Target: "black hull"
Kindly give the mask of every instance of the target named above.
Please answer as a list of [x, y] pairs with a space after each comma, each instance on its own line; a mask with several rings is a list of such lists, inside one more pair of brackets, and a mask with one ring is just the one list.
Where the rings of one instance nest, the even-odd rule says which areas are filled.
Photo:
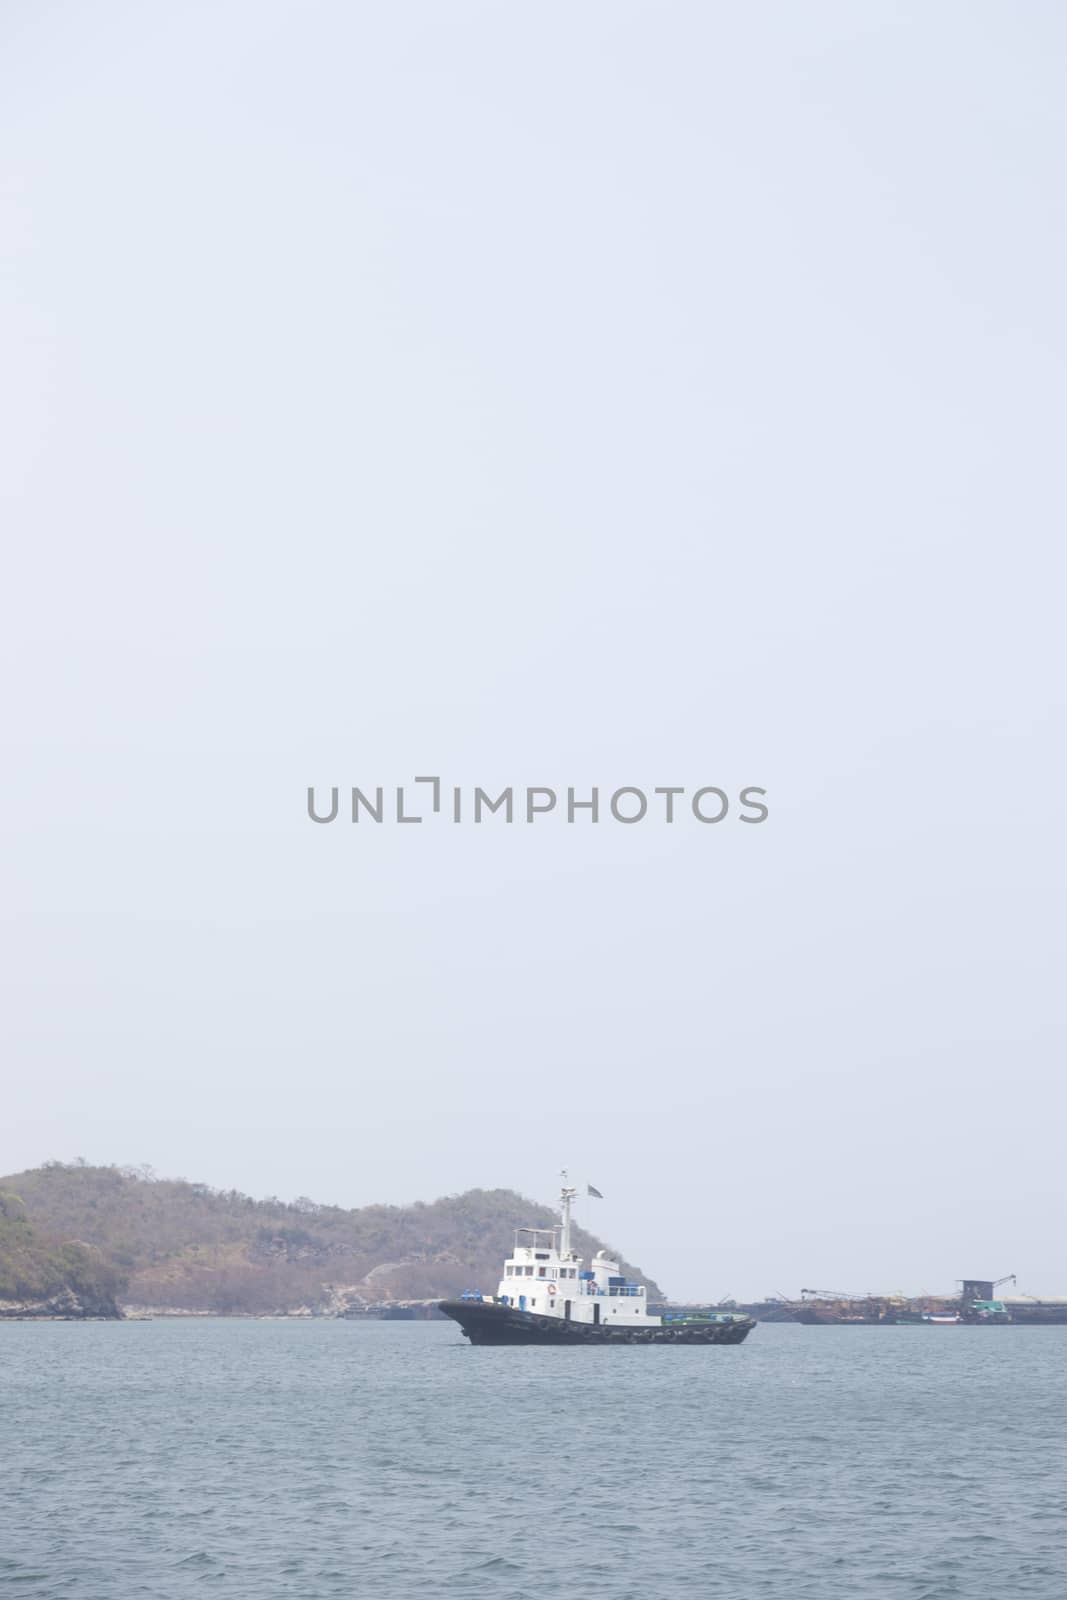
[[645, 1327], [617, 1326], [569, 1321], [557, 1316], [545, 1316], [489, 1301], [467, 1300], [448, 1300], [440, 1303], [440, 1310], [455, 1321], [473, 1345], [619, 1345], [630, 1344], [713, 1345], [739, 1345], [756, 1324], [751, 1318], [743, 1317], [723, 1321], [679, 1323]]

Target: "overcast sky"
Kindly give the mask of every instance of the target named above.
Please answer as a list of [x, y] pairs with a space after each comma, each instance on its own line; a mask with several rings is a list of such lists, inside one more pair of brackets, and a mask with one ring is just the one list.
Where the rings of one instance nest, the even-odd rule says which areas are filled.
[[[1063, 1052], [1065, 13], [1056, 3], [550, 4], [7, 3], [1, 24], [5, 577], [0, 600], [7, 695], [1, 1172], [80, 1155], [247, 1190], [357, 1205], [503, 1185], [551, 1200], [561, 1166], [605, 1192], [579, 1213], [679, 1296], [946, 1288], [960, 1275], [1018, 1273], [1022, 1289], [1066, 1292]], [[393, 786], [430, 773], [459, 786], [767, 788], [765, 825], [591, 821], [314, 825], [306, 788]]]

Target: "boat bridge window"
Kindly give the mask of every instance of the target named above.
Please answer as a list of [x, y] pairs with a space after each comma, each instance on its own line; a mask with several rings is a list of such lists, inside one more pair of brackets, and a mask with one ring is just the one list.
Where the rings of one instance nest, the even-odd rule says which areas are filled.
[[538, 1268], [538, 1276], [543, 1279], [546, 1275], [546, 1268], [542, 1266]]

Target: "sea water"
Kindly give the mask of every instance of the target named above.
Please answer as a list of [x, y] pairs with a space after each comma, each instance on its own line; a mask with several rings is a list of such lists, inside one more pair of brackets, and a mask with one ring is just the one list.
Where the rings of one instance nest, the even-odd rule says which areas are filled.
[[491, 1597], [768, 1597], [1056, 1597], [1067, 1595], [1067, 1328], [816, 1328], [764, 1324], [739, 1348], [470, 1348], [452, 1323], [193, 1320], [109, 1323], [0, 1324], [0, 1586], [22, 1596], [70, 1595], [82, 1600], [183, 1597]]

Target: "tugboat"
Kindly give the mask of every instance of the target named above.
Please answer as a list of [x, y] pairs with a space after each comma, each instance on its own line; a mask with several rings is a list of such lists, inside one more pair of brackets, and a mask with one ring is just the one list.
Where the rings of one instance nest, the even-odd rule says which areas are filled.
[[521, 1228], [516, 1231], [514, 1248], [505, 1265], [496, 1296], [488, 1297], [470, 1290], [457, 1299], [440, 1302], [440, 1310], [456, 1322], [473, 1345], [650, 1344], [695, 1345], [740, 1344], [756, 1324], [753, 1318], [742, 1314], [678, 1315], [649, 1315], [645, 1286], [629, 1281], [608, 1251], [600, 1250], [587, 1270], [571, 1243], [571, 1206], [578, 1190], [568, 1186], [564, 1174], [560, 1225], [550, 1229]]

